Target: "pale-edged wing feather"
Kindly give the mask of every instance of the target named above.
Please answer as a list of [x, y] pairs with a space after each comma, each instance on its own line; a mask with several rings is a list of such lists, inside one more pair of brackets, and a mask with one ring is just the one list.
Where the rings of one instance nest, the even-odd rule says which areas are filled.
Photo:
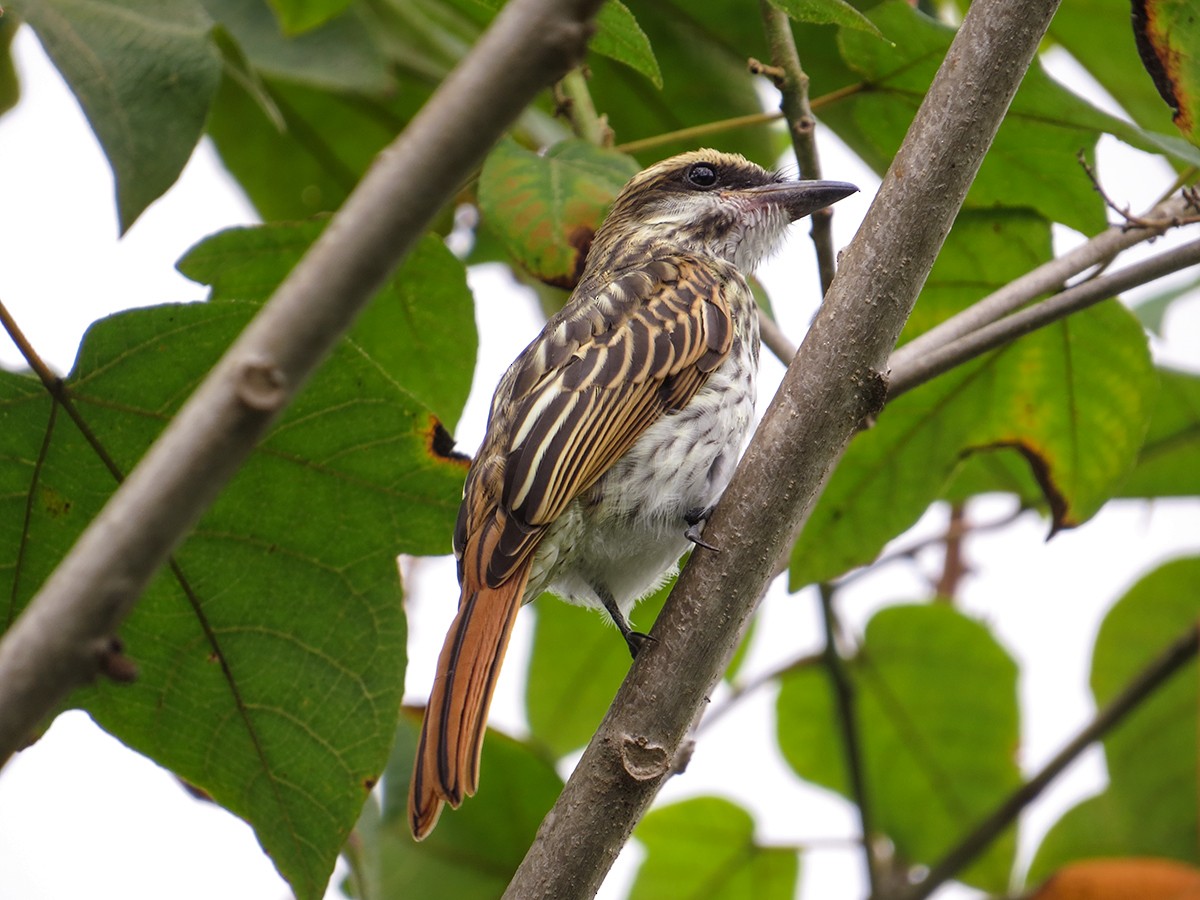
[[465, 548], [470, 534], [485, 527], [502, 529], [480, 575], [492, 587], [504, 583], [535, 548], [545, 528], [561, 514], [572, 500], [593, 486], [654, 422], [669, 411], [684, 408], [731, 350], [733, 331], [724, 268], [686, 256], [674, 256], [619, 273], [589, 297], [574, 297], [562, 316], [552, 321], [505, 378], [492, 415], [505, 417], [511, 427], [491, 430], [504, 437], [504, 443], [486, 445], [467, 485], [456, 544]]

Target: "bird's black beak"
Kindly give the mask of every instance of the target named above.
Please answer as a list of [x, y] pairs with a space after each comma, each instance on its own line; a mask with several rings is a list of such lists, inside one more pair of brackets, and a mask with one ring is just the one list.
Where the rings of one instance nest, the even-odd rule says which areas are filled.
[[750, 192], [769, 203], [785, 210], [791, 220], [794, 221], [833, 204], [858, 191], [859, 187], [846, 182], [817, 180], [782, 182], [751, 188]]

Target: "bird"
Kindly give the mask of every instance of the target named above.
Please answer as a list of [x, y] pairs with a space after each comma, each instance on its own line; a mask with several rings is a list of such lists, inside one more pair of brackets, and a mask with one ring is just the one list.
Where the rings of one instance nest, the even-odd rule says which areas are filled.
[[570, 602], [607, 611], [634, 657], [650, 638], [632, 629], [628, 616], [635, 603], [665, 582], [690, 544], [707, 547], [700, 530], [731, 477], [753, 417], [759, 344], [757, 306], [745, 277], [781, 243], [789, 224], [859, 190], [848, 182], [789, 180], [737, 155], [703, 148], [667, 159], [640, 171], [620, 190], [592, 241], [582, 273], [568, 301], [509, 367], [496, 388], [483, 441], [468, 470], [453, 539], [460, 585], [459, 609], [445, 637], [418, 741], [408, 800], [409, 825], [417, 841], [431, 833], [446, 803], [455, 808], [478, 788], [482, 745], [492, 694], [518, 610], [546, 590]]

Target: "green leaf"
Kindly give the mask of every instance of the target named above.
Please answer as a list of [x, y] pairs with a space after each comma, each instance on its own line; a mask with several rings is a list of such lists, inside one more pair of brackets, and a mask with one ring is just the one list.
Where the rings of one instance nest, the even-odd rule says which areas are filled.
[[19, 23], [12, 14], [0, 17], [0, 116], [15, 106], [20, 96], [20, 83], [12, 61], [11, 44]]
[[[664, 3], [659, 0], [625, 0], [652, 46], [663, 75], [662, 90], [652, 90], [641, 73], [592, 53], [587, 62], [593, 76], [587, 85], [598, 110], [607, 116], [619, 143], [654, 137], [679, 129], [761, 112], [762, 104], [746, 65], [747, 56], [765, 58], [768, 52], [758, 14], [749, 14], [742, 0], [708, 0], [703, 4]], [[760, 124], [723, 132], [699, 143], [695, 138], [668, 142], [636, 153], [641, 166], [705, 144], [727, 151], [740, 153], [768, 167], [774, 167], [787, 144], [787, 137], [780, 129]]]
[[1161, 387], [1152, 413], [1148, 432], [1133, 472], [1120, 488], [1120, 496], [1147, 498], [1200, 495], [1200, 377], [1194, 374], [1160, 368]]
[[101, 2], [94, 0], [34, 0], [21, 10], [79, 102], [108, 159], [116, 180], [118, 213], [122, 233], [127, 230], [137, 217], [175, 182], [200, 137], [220, 75], [220, 59], [208, 36], [212, 23], [197, 0], [129, 0]]
[[647, 855], [639, 870], [629, 900], [656, 900], [668, 897], [703, 897], [707, 900], [789, 900], [796, 895], [799, 867], [798, 856], [794, 849], [765, 847], [754, 842], [754, 823], [749, 813], [732, 802], [715, 797], [700, 797], [652, 810], [636, 829], [635, 836], [646, 847]]
[[1133, 27], [1139, 54], [1159, 93], [1173, 112], [1173, 121], [1183, 135], [1194, 144], [1200, 143], [1200, 21], [1190, 0], [1133, 0]]
[[528, 746], [491, 730], [486, 734], [482, 755], [482, 770], [479, 791], [458, 810], [445, 809], [435, 831], [419, 844], [413, 841], [407, 821], [406, 798], [419, 730], [419, 716], [401, 716], [383, 784], [382, 813], [370, 811], [359, 824], [358, 835], [366, 849], [366, 873], [379, 892], [367, 894], [367, 899], [411, 897], [432, 900], [492, 900], [504, 890], [533, 841], [539, 826], [560, 792], [563, 784], [550, 763]]
[[[389, 378], [417, 402], [433, 411], [447, 429], [454, 429], [470, 391], [477, 347], [473, 299], [463, 266], [436, 235], [425, 235], [359, 318], [351, 340]], [[322, 221], [230, 229], [210, 237], [190, 249], [177, 266], [188, 278], [212, 286], [211, 301], [237, 300], [265, 301], [299, 260], [327, 224]]]
[[[291, 31], [306, 30], [304, 34], [290, 37], [280, 33], [279, 24], [264, 0], [201, 0], [209, 14], [232, 36], [251, 65], [263, 76], [335, 91], [353, 91], [371, 94], [380, 94], [393, 88], [393, 80], [388, 71], [388, 62], [363, 18], [354, 14], [340, 16], [313, 30], [288, 27]], [[299, 3], [275, 0], [281, 6], [324, 8], [345, 7], [348, 0], [305, 0]]]
[[[1026, 76], [967, 196], [968, 207], [1026, 206], [1084, 233], [1094, 233], [1106, 226], [1102, 204], [1076, 158], [1081, 149], [1090, 153], [1100, 133], [1106, 132], [1150, 153], [1169, 153], [1187, 164], [1200, 164], [1200, 153], [1176, 138], [1150, 133], [1101, 111], [1049, 78], [1036, 61]], [[879, 172], [886, 170], [953, 39], [954, 30], [930, 19], [900, 0], [889, 0], [872, 10], [869, 17], [896, 43], [891, 45], [847, 28], [839, 31], [838, 45], [847, 64], [859, 74], [863, 88], [821, 108], [821, 116]]]
[[350, 5], [353, 0], [269, 0], [285, 32], [292, 34], [299, 34], [323, 24], [343, 13]]
[[[73, 694], [70, 704], [87, 710], [101, 726], [250, 822], [264, 848], [300, 898], [321, 896], [336, 856], [387, 756], [403, 686], [406, 634], [395, 555], [445, 551], [461, 487], [463, 468], [431, 451], [432, 416], [356, 345], [343, 342], [174, 555], [174, 566], [154, 579], [119, 633], [141, 674], [132, 686], [102, 682]], [[119, 468], [127, 472], [258, 307], [256, 303], [229, 302], [139, 309], [102, 320], [89, 330], [67, 387], [87, 424]], [[30, 378], [2, 372], [0, 379], [0, 483], [4, 483], [0, 560], [10, 623], [113, 491], [114, 479], [73, 424]]]
[[[1199, 790], [1196, 761], [1200, 753], [1197, 728], [1200, 694], [1197, 685], [1197, 666], [1195, 658], [1150, 696], [1103, 740], [1111, 785], [1104, 793], [1073, 808], [1052, 828], [1037, 853], [1028, 876], [1034, 884], [1072, 860], [1109, 855], [1165, 857], [1192, 863], [1200, 863], [1200, 833], [1196, 800]], [[1186, 629], [1194, 628], [1200, 603], [1200, 556], [1168, 562], [1139, 581], [1112, 608], [1102, 624], [1094, 649], [1091, 682], [1097, 705], [1103, 707]]]
[[[818, 502], [793, 551], [790, 582], [793, 587], [834, 578], [875, 558], [886, 543], [909, 526], [945, 491], [963, 456], [1004, 447], [1021, 452], [1052, 511], [1055, 528], [1073, 527], [1089, 518], [1116, 490], [1133, 466], [1147, 426], [1156, 381], [1144, 334], [1129, 312], [1114, 301], [1096, 306], [1025, 337], [890, 402], [872, 429], [855, 438]], [[1050, 257], [1046, 223], [1025, 213], [962, 211], [905, 330], [905, 338], [921, 332]]]
[[1071, 53], [1140, 126], [1158, 132], [1171, 132], [1171, 115], [1140, 62], [1130, 21], [1130, 0], [1063, 0], [1050, 25], [1049, 34]]
[[[847, 665], [854, 688], [865, 783], [871, 797], [875, 826], [895, 842], [897, 855], [911, 864], [932, 863], [1021, 782], [1014, 755], [1019, 739], [1016, 666], [984, 626], [943, 605], [889, 607], [876, 614], [868, 624], [861, 650]], [[850, 796], [833, 691], [826, 670], [809, 667], [784, 677], [777, 704], [779, 745], [787, 761], [802, 778]], [[1015, 834], [1008, 830], [960, 878], [985, 890], [1002, 891], [1007, 885], [1015, 850]]]
[[[264, 110], [255, 91], [249, 91], [227, 78], [222, 80], [207, 128], [224, 162], [265, 220], [296, 220], [337, 209], [357, 183], [369, 164], [403, 127], [424, 96], [408, 91], [386, 103], [359, 95], [335, 93], [295, 84], [266, 79], [265, 85], [277, 113]], [[282, 130], [275, 116], [283, 117]]]
[[770, 0], [771, 4], [795, 20], [801, 22], [836, 25], [864, 31], [882, 39], [883, 35], [875, 24], [856, 8], [843, 0]]
[[[603, 612], [562, 602], [547, 593], [536, 602], [536, 620], [533, 645], [526, 682], [526, 707], [531, 734], [557, 758], [584, 746], [591, 738], [630, 667], [630, 655], [624, 641]], [[672, 580], [637, 606], [632, 617], [638, 630], [649, 632], [674, 584]]]
[[576, 140], [563, 141], [540, 155], [524, 149], [511, 139], [502, 140], [487, 157], [480, 178], [478, 193], [480, 209], [490, 228], [497, 233], [514, 259], [533, 276], [554, 286], [572, 288], [582, 273], [588, 248], [614, 197], [639, 167], [629, 156]]
[[629, 8], [617, 0], [609, 0], [601, 8], [595, 19], [596, 32], [589, 44], [590, 50], [625, 64], [645, 76], [660, 90], [663, 86], [662, 75], [649, 40]]
[[1182, 284], [1161, 290], [1150, 297], [1140, 301], [1131, 310], [1147, 330], [1160, 337], [1163, 333], [1163, 321], [1168, 311], [1177, 300], [1185, 297], [1194, 300], [1200, 297], [1196, 292], [1200, 287], [1200, 277], [1196, 277]]

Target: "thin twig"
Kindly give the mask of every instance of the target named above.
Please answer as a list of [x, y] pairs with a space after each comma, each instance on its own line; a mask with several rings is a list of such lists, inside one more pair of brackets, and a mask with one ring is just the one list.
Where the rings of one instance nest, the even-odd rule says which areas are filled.
[[[821, 170], [815, 138], [815, 122], [808, 96], [809, 80], [803, 70], [794, 39], [789, 16], [768, 0], [759, 0], [760, 13], [771, 52], [773, 66], [771, 74], [781, 94], [781, 109], [788, 123], [790, 135], [802, 179], [821, 179]], [[822, 298], [826, 294], [835, 274], [836, 262], [831, 231], [832, 207], [812, 214], [810, 233], [816, 252]]]
[[850, 678], [837, 644], [838, 623], [834, 606], [835, 587], [824, 582], [819, 587], [825, 642], [822, 658], [833, 687], [842, 746], [852, 800], [858, 811], [862, 836], [862, 844], [872, 897], [878, 894], [878, 867], [873, 843], [874, 832], [869, 791], [867, 786], [858, 728], [854, 686]]
[[615, 150], [631, 154], [677, 142], [689, 142], [695, 139], [742, 128], [774, 122], [782, 118], [782, 113], [778, 111], [754, 113], [720, 120], [663, 133], [649, 137], [616, 145]]
[[566, 74], [559, 83], [563, 96], [565, 113], [578, 137], [598, 146], [611, 146], [613, 138], [613, 133], [605, 116], [598, 114], [587, 85], [586, 77], [582, 68], [576, 68]]
[[62, 378], [56, 375], [38, 354], [4, 304], [0, 300], [0, 323], [32, 370], [38, 377], [55, 402], [59, 404], [71, 419], [94, 452], [118, 483], [123, 480], [124, 475], [76, 407]]
[[704, 717], [696, 730], [696, 734], [707, 729], [727, 714], [749, 695], [785, 676], [822, 662], [823, 654], [808, 654], [790, 660], [743, 683], [736, 683], [731, 686], [731, 692], [720, 705], [713, 707]]
[[[1189, 216], [1181, 215], [1168, 220], [1156, 219], [1132, 213], [1127, 203], [1123, 208], [1118, 206], [1101, 184], [1097, 175], [1087, 160], [1082, 149], [1077, 156], [1078, 162], [1091, 182], [1094, 189], [1108, 208], [1114, 211], [1125, 220], [1124, 228], [1149, 228], [1156, 229], [1174, 227], [1200, 222], [1200, 216], [1193, 215]], [[1194, 209], [1195, 203], [1192, 197], [1184, 195]]]
[[1106, 705], [1087, 726], [1033, 777], [1005, 800], [958, 844], [930, 869], [926, 877], [903, 896], [901, 900], [924, 900], [944, 883], [968, 865], [996, 839], [1037, 796], [1077, 757], [1094, 742], [1109, 732], [1158, 688], [1195, 656], [1200, 645], [1200, 628], [1193, 625], [1129, 682], [1122, 692]]
[[794, 358], [798, 349], [782, 330], [776, 321], [764, 311], [759, 309], [759, 318], [760, 334], [762, 342], [785, 366], [789, 365]]
[[944, 548], [943, 562], [941, 572], [934, 588], [935, 597], [939, 600], [953, 605], [957, 597], [958, 589], [964, 576], [969, 573], [970, 569], [964, 558], [964, 539], [970, 528], [966, 513], [966, 501], [950, 503], [949, 523], [942, 537]]
[[917, 337], [895, 351], [889, 360], [892, 370], [903, 369], [929, 352], [1001, 318], [1042, 296], [1060, 290], [1069, 279], [1093, 267], [1107, 263], [1124, 250], [1137, 244], [1154, 239], [1169, 229], [1171, 221], [1183, 215], [1189, 207], [1187, 198], [1175, 197], [1157, 205], [1144, 215], [1145, 219], [1165, 223], [1152, 228], [1130, 230], [1119, 226], [1113, 226], [1075, 249], [1040, 266]]
[[1079, 284], [1036, 304], [942, 345], [932, 347], [916, 360], [909, 353], [899, 362], [900, 350], [892, 356], [888, 398], [892, 399], [973, 358], [1089, 306], [1116, 296], [1126, 290], [1200, 263], [1200, 239], [1105, 275]]

